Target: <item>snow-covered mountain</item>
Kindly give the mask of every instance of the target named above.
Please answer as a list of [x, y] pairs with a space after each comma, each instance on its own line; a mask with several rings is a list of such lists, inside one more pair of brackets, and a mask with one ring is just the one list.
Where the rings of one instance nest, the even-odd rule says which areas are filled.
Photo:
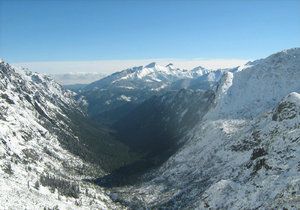
[[196, 70], [192, 72], [187, 70], [184, 70], [174, 67], [173, 64], [169, 64], [166, 66], [161, 66], [155, 63], [151, 63], [145, 66], [135, 67], [118, 72], [111, 75], [101, 80], [95, 82], [86, 87], [85, 90], [102, 89], [112, 88], [138, 89], [136, 88], [143, 89], [148, 89], [153, 91], [157, 91], [164, 88], [169, 84], [179, 79], [184, 78], [190, 78], [199, 73], [205, 70], [203, 69], [196, 71]]
[[[108, 197], [102, 189], [82, 181], [82, 179], [103, 173], [103, 169], [94, 163], [101, 159], [95, 152], [88, 145], [92, 142], [93, 135], [104, 138], [102, 132], [85, 123], [85, 114], [78, 103], [74, 98], [74, 93], [65, 90], [58, 84], [46, 76], [14, 68], [1, 60], [0, 65], [0, 187], [1, 185], [0, 196], [1, 209], [41, 209], [45, 208], [74, 209], [87, 209], [118, 208]], [[109, 148], [113, 141], [107, 144], [102, 140], [94, 140], [93, 143]], [[86, 129], [84, 134], [80, 129]], [[108, 155], [106, 161], [110, 162]], [[110, 151], [106, 149], [106, 154]]]
[[[190, 70], [186, 70], [177, 68], [172, 64], [168, 64], [167, 66], [161, 66], [155, 63], [151, 63], [145, 66], [136, 67], [124, 70], [113, 74], [91, 84], [82, 89], [80, 93], [81, 95], [85, 96], [89, 104], [89, 115], [103, 122], [109, 121], [114, 122], [124, 116], [135, 107], [147, 99], [155, 95], [159, 95], [170, 90], [179, 90], [183, 88], [190, 88], [191, 85], [185, 85], [187, 84], [202, 83], [197, 86], [194, 85], [193, 89], [210, 89], [218, 81], [225, 70], [214, 71], [199, 67]], [[117, 113], [117, 117], [113, 116]]]
[[247, 67], [233, 74], [229, 72], [223, 79], [225, 81], [220, 86], [220, 98], [215, 112], [218, 116], [216, 117], [247, 118], [251, 118], [274, 107], [283, 97], [293, 91], [300, 92], [300, 82], [299, 84], [300, 72], [299, 62], [300, 56], [300, 51], [298, 47], [291, 49], [276, 53], [266, 58], [251, 62], [246, 65]]
[[215, 88], [222, 77], [225, 73], [229, 72], [233, 72], [237, 71], [238, 68], [228, 69], [208, 70], [201, 67], [197, 67], [197, 68], [190, 70], [195, 73], [192, 73], [193, 77], [191, 78], [180, 79], [174, 82], [170, 85], [169, 89], [174, 90], [187, 89], [200, 90], [198, 89], [205, 90], [215, 89]]
[[183, 209], [299, 209], [300, 205], [299, 199], [300, 193], [300, 170], [299, 165], [300, 155], [300, 64], [299, 47], [274, 54], [269, 57], [250, 63], [244, 68], [239, 68], [232, 72], [226, 72], [221, 79], [216, 91], [215, 101], [208, 112], [184, 138], [188, 139], [185, 144], [176, 154], [171, 157], [158, 169], [144, 176], [145, 182], [138, 185], [125, 188], [115, 188], [116, 192], [120, 199], [130, 203], [134, 206], [142, 206], [150, 208]]

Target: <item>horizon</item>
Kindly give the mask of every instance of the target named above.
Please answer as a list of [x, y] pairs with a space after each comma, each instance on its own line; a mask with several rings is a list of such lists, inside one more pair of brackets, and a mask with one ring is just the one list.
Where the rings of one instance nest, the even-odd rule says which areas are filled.
[[[144, 67], [151, 63], [155, 63], [160, 66], [165, 66], [171, 63], [176, 67], [181, 69], [188, 70], [192, 70], [193, 68], [200, 67], [213, 70], [231, 68], [242, 66], [253, 59], [246, 60], [238, 59], [208, 59], [204, 60], [198, 59], [185, 60], [173, 59], [142, 59], [140, 60], [107, 60], [85, 61], [66, 61], [34, 62], [12, 63], [13, 66], [20, 68], [26, 68], [32, 71], [48, 74], [67, 74], [88, 73], [103, 74], [108, 75], [117, 72], [136, 67], [142, 66]], [[83, 69], [89, 69], [86, 71]]]
[[[244, 60], [240, 59], [193, 59], [189, 60], [179, 59], [158, 59], [124, 60], [105, 60], [83, 61], [58, 61], [42, 62], [44, 61], [36, 62], [12, 63], [12, 65], [18, 68], [26, 68], [32, 71], [52, 75], [77, 74], [101, 74], [105, 76], [128, 69], [141, 66], [145, 67], [146, 66], [152, 63], [155, 63], [160, 66], [166, 66], [170, 64], [174, 65], [177, 68], [184, 70], [191, 70], [198, 67], [202, 67], [210, 70], [227, 69], [244, 66], [246, 64], [253, 61], [266, 58], [274, 54], [299, 47], [292, 47], [294, 48], [285, 49], [281, 50], [260, 58]], [[80, 71], [84, 68], [88, 68], [90, 71]]]

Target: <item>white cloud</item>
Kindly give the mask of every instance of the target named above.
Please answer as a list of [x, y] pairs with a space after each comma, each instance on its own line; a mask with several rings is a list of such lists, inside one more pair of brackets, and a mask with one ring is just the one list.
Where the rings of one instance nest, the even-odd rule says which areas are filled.
[[249, 61], [245, 59], [142, 59], [140, 60], [107, 60], [85, 61], [61, 61], [29, 62], [15, 63], [12, 65], [19, 67], [21, 66], [29, 69], [33, 71], [50, 74], [57, 74], [73, 72], [97, 72], [101, 73], [108, 74], [128, 68], [135, 66], [147, 65], [152, 62], [156, 62], [161, 65], [166, 65], [169, 63], [173, 63], [177, 67], [187, 69], [191, 69], [198, 66], [204, 66], [202, 67], [213, 69], [234, 67], [242, 65]]

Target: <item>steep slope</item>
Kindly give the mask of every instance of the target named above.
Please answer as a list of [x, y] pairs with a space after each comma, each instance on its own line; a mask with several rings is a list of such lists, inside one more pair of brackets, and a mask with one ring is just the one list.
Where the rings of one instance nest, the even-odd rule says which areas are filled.
[[[60, 209], [87, 209], [112, 208], [116, 207], [104, 193], [103, 190], [81, 181], [84, 178], [105, 173], [99, 165], [101, 163], [114, 164], [114, 154], [110, 148], [117, 149], [125, 146], [120, 145], [110, 146], [116, 143], [107, 131], [100, 130], [88, 124], [82, 109], [74, 99], [74, 93], [64, 90], [49, 77], [15, 68], [4, 62], [0, 62], [0, 183], [1, 187], [0, 196], [1, 207], [5, 209], [31, 209], [54, 208], [57, 204]], [[106, 153], [98, 154], [101, 150], [98, 145], [106, 147]], [[86, 132], [80, 132], [82, 128]], [[120, 152], [121, 156], [127, 157]]]
[[293, 91], [300, 92], [300, 85], [299, 81], [300, 75], [300, 69], [299, 65], [300, 55], [300, 48], [295, 48], [287, 50], [272, 55], [264, 59], [258, 60], [247, 64], [248, 67], [234, 74], [234, 77], [231, 77], [232, 81], [226, 81], [233, 85], [223, 88], [225, 88], [216, 109], [218, 110], [213, 113], [219, 115], [215, 117], [244, 118], [250, 118], [255, 116], [274, 107], [276, 103], [280, 101], [282, 97]]
[[197, 73], [193, 74], [193, 78], [180, 79], [180, 80], [174, 82], [170, 85], [169, 89], [173, 90], [186, 89], [190, 89], [195, 90], [199, 89], [206, 90], [214, 89], [214, 88], [222, 77], [224, 73], [229, 72], [235, 72], [238, 68], [228, 69], [210, 70], [202, 69], [202, 72], [198, 69], [202, 67], [198, 67], [190, 71], [195, 72]]
[[300, 65], [299, 48], [285, 51], [275, 54], [265, 59], [253, 62], [251, 67], [244, 68], [232, 73], [228, 72], [223, 76], [217, 89], [214, 105], [204, 117], [184, 138], [189, 139], [186, 143], [176, 154], [171, 157], [157, 170], [145, 175], [144, 180], [151, 180], [136, 186], [115, 189], [120, 199], [130, 203], [135, 207], [142, 206], [150, 208], [193, 209], [298, 209], [300, 205], [299, 199], [300, 193], [299, 165], [300, 155], [300, 104], [299, 83], [300, 79], [299, 70]]
[[185, 132], [191, 129], [205, 114], [209, 110], [210, 106], [214, 99], [214, 95], [213, 91], [205, 91], [199, 90], [195, 91], [182, 89], [183, 90], [168, 92], [160, 96], [154, 96], [144, 102], [114, 125], [120, 140], [131, 147], [137, 150], [152, 154], [162, 154], [177, 144], [177, 140], [181, 139]]

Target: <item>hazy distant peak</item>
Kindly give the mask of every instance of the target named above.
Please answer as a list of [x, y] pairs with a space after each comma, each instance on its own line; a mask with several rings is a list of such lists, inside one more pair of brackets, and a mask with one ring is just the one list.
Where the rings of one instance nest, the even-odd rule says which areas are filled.
[[198, 66], [194, 68], [193, 67], [192, 71], [205, 70], [207, 69], [201, 66]]
[[63, 85], [82, 84], [88, 84], [100, 79], [104, 77], [106, 75], [102, 73], [92, 72], [91, 73], [85, 72], [75, 72], [73, 73], [69, 72], [71, 73], [55, 74], [51, 75], [52, 79], [53, 78], [59, 83]]
[[152, 68], [157, 66], [157, 63], [155, 62], [153, 62], [145, 66], [145, 68]]
[[174, 67], [173, 63], [168, 63], [170, 64], [166, 65], [166, 67], [171, 67], [169, 68], [173, 67], [172, 68]]

